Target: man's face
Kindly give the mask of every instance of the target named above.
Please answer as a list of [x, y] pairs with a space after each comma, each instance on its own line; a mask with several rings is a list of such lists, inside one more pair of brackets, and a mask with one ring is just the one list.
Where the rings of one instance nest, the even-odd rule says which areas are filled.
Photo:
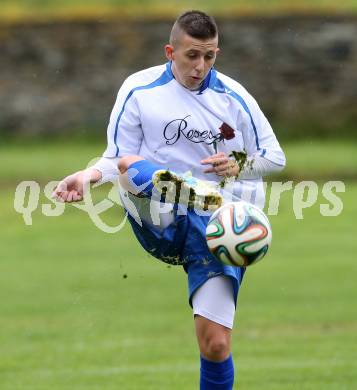
[[201, 84], [214, 64], [216, 56], [219, 51], [218, 44], [218, 37], [206, 40], [200, 40], [192, 37], [184, 33], [182, 33], [174, 46], [170, 45], [165, 45], [165, 50], [167, 58], [172, 61], [172, 70], [176, 80], [185, 87], [191, 90], [198, 89]]

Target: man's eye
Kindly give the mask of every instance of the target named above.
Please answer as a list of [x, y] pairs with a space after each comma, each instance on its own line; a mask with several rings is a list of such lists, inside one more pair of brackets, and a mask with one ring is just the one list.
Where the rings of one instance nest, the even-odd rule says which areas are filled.
[[197, 57], [198, 56], [194, 53], [190, 53], [186, 55], [188, 56], [188, 57], [192, 59]]

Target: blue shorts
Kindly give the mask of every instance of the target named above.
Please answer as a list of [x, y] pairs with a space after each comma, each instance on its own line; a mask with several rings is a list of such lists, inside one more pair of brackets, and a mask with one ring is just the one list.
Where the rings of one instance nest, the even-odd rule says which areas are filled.
[[236, 303], [239, 290], [245, 270], [245, 268], [225, 265], [216, 259], [209, 251], [206, 241], [205, 234], [209, 216], [199, 216], [192, 210], [188, 210], [186, 215], [178, 215], [176, 213], [174, 222], [164, 229], [159, 228], [143, 221], [141, 226], [129, 215], [129, 220], [133, 230], [140, 243], [147, 252], [153, 256], [167, 263], [177, 265], [182, 265], [188, 275], [189, 299], [190, 306], [192, 306], [192, 297], [195, 291], [210, 278], [220, 275], [225, 275], [230, 277], [233, 284], [234, 298]]

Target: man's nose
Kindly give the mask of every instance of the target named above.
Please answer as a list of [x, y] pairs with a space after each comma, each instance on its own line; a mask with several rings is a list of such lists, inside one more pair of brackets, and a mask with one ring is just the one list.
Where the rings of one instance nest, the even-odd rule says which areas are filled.
[[197, 62], [195, 68], [195, 70], [201, 73], [204, 71], [204, 58], [202, 57], [200, 57]]

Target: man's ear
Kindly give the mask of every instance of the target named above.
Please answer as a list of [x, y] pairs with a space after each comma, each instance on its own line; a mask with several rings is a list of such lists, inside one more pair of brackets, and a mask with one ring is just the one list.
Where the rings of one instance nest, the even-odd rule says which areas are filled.
[[172, 45], [168, 44], [166, 44], [165, 47], [165, 54], [168, 60], [173, 60], [173, 53], [174, 49]]
[[216, 55], [218, 55], [220, 52], [221, 51], [220, 48], [217, 47], [216, 51]]

